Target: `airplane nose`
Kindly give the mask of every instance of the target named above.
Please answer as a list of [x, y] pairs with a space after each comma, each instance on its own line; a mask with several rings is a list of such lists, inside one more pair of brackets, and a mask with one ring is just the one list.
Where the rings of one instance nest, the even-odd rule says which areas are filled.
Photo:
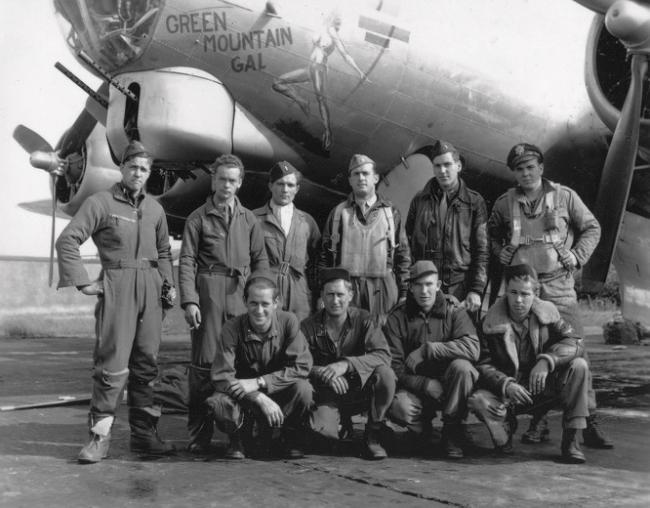
[[650, 49], [650, 7], [628, 0], [619, 0], [608, 9], [605, 20], [606, 27], [613, 36], [620, 39], [627, 46], [632, 49]]

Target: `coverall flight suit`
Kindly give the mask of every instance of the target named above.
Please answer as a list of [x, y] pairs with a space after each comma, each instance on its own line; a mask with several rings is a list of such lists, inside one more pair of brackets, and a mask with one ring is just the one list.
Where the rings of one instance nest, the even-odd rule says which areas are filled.
[[320, 244], [320, 231], [314, 219], [307, 213], [294, 208], [289, 231], [286, 235], [279, 221], [268, 204], [253, 211], [260, 222], [264, 231], [264, 238], [266, 250], [269, 260], [271, 272], [277, 275], [277, 283], [282, 304], [282, 309], [295, 313], [299, 320], [306, 318], [311, 312], [312, 295], [309, 286], [309, 276], [310, 270], [316, 263], [316, 257]]
[[191, 303], [199, 305], [202, 321], [198, 329], [192, 330], [192, 347], [189, 380], [188, 429], [191, 447], [195, 443], [203, 448], [208, 445], [213, 433], [213, 420], [208, 415], [204, 400], [214, 392], [210, 380], [210, 369], [214, 360], [223, 325], [227, 320], [246, 311], [243, 296], [243, 289], [247, 277], [253, 270], [268, 269], [268, 260], [264, 245], [264, 234], [261, 226], [252, 212], [241, 205], [235, 196], [231, 220], [226, 205], [217, 206], [211, 195], [204, 205], [195, 210], [187, 219], [184, 230], [179, 265], [179, 282], [182, 308]]
[[154, 416], [160, 416], [159, 408], [154, 408], [152, 385], [158, 374], [157, 358], [161, 337], [162, 321], [161, 289], [164, 280], [173, 286], [171, 254], [166, 217], [160, 203], [142, 192], [133, 203], [122, 186], [120, 182], [108, 190], [89, 196], [56, 241], [60, 279], [58, 287], [85, 286], [91, 282], [81, 260], [79, 246], [91, 236], [97, 247], [102, 266], [104, 293], [98, 297], [95, 314], [97, 339], [94, 355], [93, 387], [90, 411], [97, 421], [106, 416], [114, 416], [118, 405], [120, 393], [128, 377], [128, 405], [133, 408], [145, 409]]

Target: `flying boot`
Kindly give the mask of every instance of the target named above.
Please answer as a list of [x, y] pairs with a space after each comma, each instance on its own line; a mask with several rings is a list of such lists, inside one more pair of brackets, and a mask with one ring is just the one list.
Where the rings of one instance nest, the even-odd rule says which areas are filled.
[[151, 455], [169, 455], [175, 451], [174, 446], [164, 441], [159, 437], [157, 427], [158, 417], [150, 414], [146, 409], [130, 407], [129, 410], [129, 422], [131, 429], [130, 447], [132, 452], [137, 453]]
[[114, 420], [114, 416], [106, 416], [102, 417], [97, 415], [89, 414], [88, 419], [88, 423], [90, 440], [81, 450], [78, 456], [79, 463], [86, 464], [95, 463], [107, 457], [109, 449], [111, 437], [111, 430]]

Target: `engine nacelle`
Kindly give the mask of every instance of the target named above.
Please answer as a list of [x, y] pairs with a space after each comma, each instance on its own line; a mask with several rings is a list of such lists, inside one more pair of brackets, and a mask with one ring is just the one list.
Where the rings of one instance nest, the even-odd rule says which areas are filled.
[[118, 158], [130, 140], [137, 137], [160, 161], [213, 161], [219, 154], [232, 153], [259, 161], [287, 160], [299, 168], [304, 166], [304, 161], [291, 147], [237, 103], [222, 82], [207, 72], [195, 68], [175, 67], [147, 71], [122, 73], [114, 78], [138, 97], [136, 103], [111, 86], [107, 119], [107, 137], [114, 155]]
[[[585, 81], [590, 100], [596, 112], [605, 125], [613, 132], [616, 128], [622, 106], [626, 97], [630, 81], [630, 67], [626, 55], [626, 49], [622, 43], [608, 32], [604, 23], [604, 16], [597, 15], [592, 24], [588, 38], [586, 55]], [[647, 114], [642, 118], [640, 127], [639, 148], [644, 157], [650, 152], [650, 119]]]
[[117, 166], [113, 163], [106, 139], [104, 126], [98, 123], [86, 140], [82, 152], [75, 163], [79, 165], [78, 169], [69, 172], [68, 178], [59, 177], [56, 192], [60, 208], [63, 212], [69, 215], [74, 215], [85, 199], [96, 192], [110, 188], [113, 184], [121, 180], [121, 174]]

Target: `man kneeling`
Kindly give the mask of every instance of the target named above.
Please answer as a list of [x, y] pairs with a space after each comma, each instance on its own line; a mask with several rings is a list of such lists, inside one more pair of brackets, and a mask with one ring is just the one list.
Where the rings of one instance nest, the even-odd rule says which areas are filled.
[[461, 458], [465, 455], [463, 449], [468, 443], [461, 423], [467, 414], [467, 398], [472, 393], [478, 374], [472, 364], [478, 360], [480, 347], [475, 328], [469, 316], [455, 297], [444, 295], [440, 290], [441, 283], [434, 262], [421, 259], [410, 268], [409, 292], [405, 303], [399, 304], [391, 311], [384, 327], [384, 332], [390, 347], [393, 369], [397, 376], [399, 388], [389, 411], [389, 417], [395, 422], [406, 426], [415, 433], [424, 434], [430, 433], [436, 409], [442, 409], [442, 446], [447, 458]]
[[316, 407], [312, 414], [312, 429], [328, 438], [337, 438], [342, 417], [345, 423], [352, 415], [368, 411], [368, 422], [366, 426], [365, 439], [367, 456], [371, 459], [384, 459], [387, 455], [380, 442], [380, 432], [384, 424], [387, 411], [395, 394], [395, 376], [390, 367], [390, 355], [387, 343], [382, 331], [376, 326], [366, 310], [350, 307], [353, 296], [353, 292], [349, 271], [339, 268], [322, 269], [321, 278], [321, 295], [325, 308], [303, 321], [301, 326], [314, 360], [311, 377], [316, 390], [315, 397]]
[[[505, 267], [506, 294], [489, 309], [484, 321], [481, 359], [477, 368], [480, 374], [479, 385], [487, 389], [478, 389], [469, 399], [469, 407], [487, 426], [496, 447], [508, 450], [515, 430], [517, 413], [530, 413], [541, 407], [549, 407], [558, 403], [563, 408], [563, 432], [561, 450], [563, 460], [570, 463], [585, 463], [585, 458], [576, 439], [577, 430], [586, 428], [588, 383], [590, 374], [588, 364], [582, 357], [584, 351], [582, 340], [568, 323], [560, 317], [559, 311], [552, 303], [540, 300], [537, 296], [539, 285], [536, 272], [531, 266], [521, 264]], [[507, 416], [510, 424], [504, 425]]]
[[[299, 458], [303, 456], [301, 445], [307, 416], [312, 403], [313, 389], [307, 379], [312, 365], [312, 359], [295, 314], [278, 310], [278, 290], [272, 274], [254, 273], [247, 282], [244, 289], [247, 313], [230, 320], [224, 325], [221, 336], [217, 341], [216, 353], [211, 372], [211, 377], [216, 391], [206, 402], [214, 416], [217, 427], [230, 436], [230, 443], [225, 458], [244, 459], [243, 434], [244, 419], [254, 419], [261, 429], [260, 436], [270, 436], [270, 429], [281, 428], [286, 458]], [[252, 421], [248, 420], [246, 428], [252, 427]]]

